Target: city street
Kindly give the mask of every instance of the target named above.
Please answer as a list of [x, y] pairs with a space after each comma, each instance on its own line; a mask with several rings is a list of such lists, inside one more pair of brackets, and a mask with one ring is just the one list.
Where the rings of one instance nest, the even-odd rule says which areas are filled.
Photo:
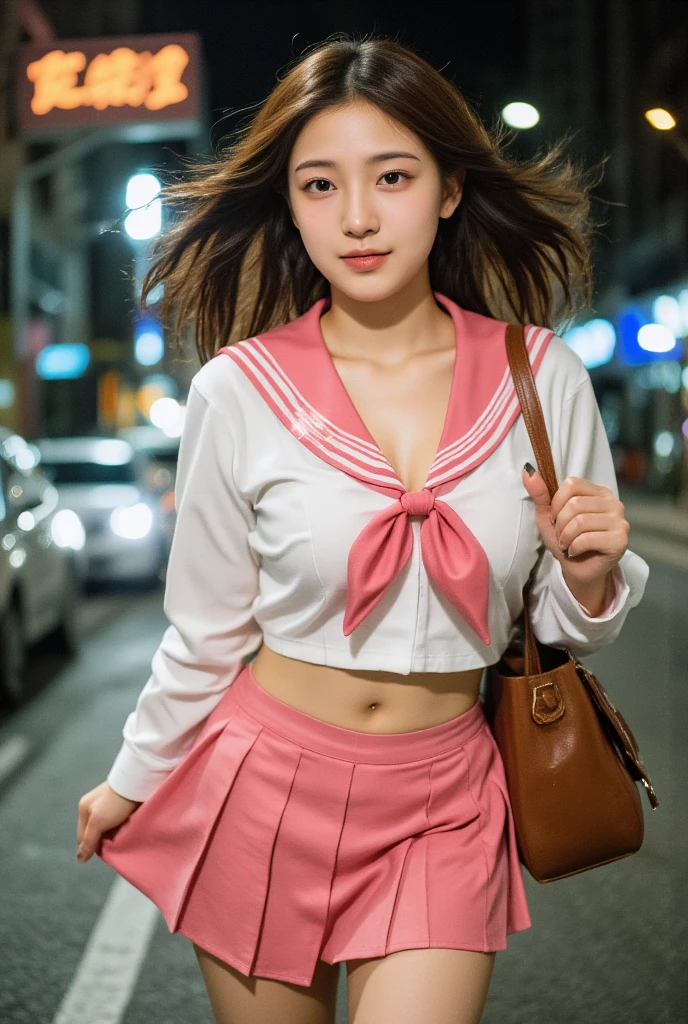
[[[147, 0], [12, 0], [0, 9], [0, 378], [0, 1024], [230, 1024], [304, 1024], [314, 993], [255, 983], [266, 974], [309, 982], [317, 956], [381, 957], [381, 969], [359, 971], [348, 1002], [346, 962], [336, 966], [338, 1024], [483, 1024], [688, 1024], [688, 0], [496, 0], [475, 4]], [[539, 678], [508, 656], [526, 584], [544, 541], [531, 620], [541, 643], [598, 651], [582, 658], [634, 735], [658, 801], [636, 782], [645, 833], [636, 854], [542, 885], [520, 864], [532, 927], [505, 936], [490, 978], [468, 977], [471, 955], [393, 954], [415, 942], [481, 950], [525, 923], [514, 845], [538, 873], [528, 830], [605, 858], [598, 813], [615, 825], [625, 800], [604, 780], [594, 739], [570, 740], [581, 708], [552, 706], [555, 659], [544, 654]], [[370, 737], [297, 721], [253, 690], [248, 717], [214, 746], [223, 721], [217, 693], [262, 640], [295, 661], [311, 714], [364, 729], [414, 730], [409, 709], [391, 706], [417, 669], [446, 721], [479, 677], [495, 737], [456, 726], [468, 745], [419, 756], [450, 734]], [[528, 767], [534, 766], [535, 810], [522, 798], [520, 753], [493, 717], [486, 669], [504, 655], [505, 674], [523, 671]], [[249, 1006], [204, 981], [192, 941], [168, 928], [180, 925], [214, 956], [247, 965]], [[152, 795], [156, 800], [107, 858], [159, 901], [159, 906], [92, 851], [95, 836]], [[144, 870], [130, 872], [117, 855], [149, 822]], [[607, 587], [631, 525], [623, 593]], [[311, 682], [327, 696], [327, 715], [309, 700]], [[608, 748], [612, 776], [633, 762]], [[123, 728], [151, 678], [122, 750]], [[503, 830], [509, 792], [518, 823]]]
[[[36, 691], [23, 708], [0, 721], [0, 844], [2, 849], [0, 943], [4, 955], [0, 981], [0, 1020], [17, 1024], [211, 1024], [212, 1015], [191, 944], [180, 935], [170, 935], [158, 910], [95, 856], [85, 865], [76, 864], [76, 830], [78, 797], [103, 780], [120, 744], [122, 725], [148, 675], [150, 659], [165, 627], [161, 590], [149, 592], [92, 595], [82, 608], [83, 652], [75, 662], [61, 666], [38, 654]], [[686, 770], [688, 630], [688, 538], [633, 528], [632, 545], [652, 566], [646, 592], [615, 645], [587, 659], [632, 727], [662, 804], [654, 813], [641, 789], [647, 836], [639, 853], [625, 860], [543, 887], [525, 874], [533, 928], [511, 937], [508, 951], [498, 954], [484, 1024], [678, 1024], [687, 1017], [685, 908], [688, 787]], [[346, 1022], [345, 979], [342, 968], [337, 1022]]]

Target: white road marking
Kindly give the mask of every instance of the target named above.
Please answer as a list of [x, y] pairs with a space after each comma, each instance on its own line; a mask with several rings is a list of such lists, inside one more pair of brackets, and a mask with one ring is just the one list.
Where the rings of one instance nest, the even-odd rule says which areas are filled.
[[13, 772], [17, 765], [23, 761], [27, 756], [31, 746], [27, 738], [19, 734], [12, 736], [0, 746], [0, 784]]
[[113, 884], [99, 918], [91, 934], [78, 968], [54, 1019], [53, 1024], [119, 1024], [130, 1000], [158, 918], [158, 909], [150, 900], [123, 878], [118, 877]]

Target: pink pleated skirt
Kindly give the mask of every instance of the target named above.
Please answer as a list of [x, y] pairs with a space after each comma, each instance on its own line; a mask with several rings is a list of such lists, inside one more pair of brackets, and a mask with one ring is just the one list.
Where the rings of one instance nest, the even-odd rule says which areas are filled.
[[403, 949], [437, 947], [487, 951], [506, 950], [508, 934], [531, 927], [503, 764], [484, 713], [482, 698], [467, 712], [441, 725], [404, 733], [382, 734], [350, 730], [315, 718], [273, 697], [256, 682], [249, 664], [244, 667], [207, 720], [187, 756], [121, 826], [105, 834], [96, 853], [159, 907], [171, 933], [177, 931], [247, 976], [253, 975], [310, 986], [318, 959], [329, 963], [381, 956]]

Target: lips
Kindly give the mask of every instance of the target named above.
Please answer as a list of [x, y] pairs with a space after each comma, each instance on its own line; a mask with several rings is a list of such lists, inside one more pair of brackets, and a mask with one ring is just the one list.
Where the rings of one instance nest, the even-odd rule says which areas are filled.
[[369, 249], [364, 250], [353, 250], [346, 254], [344, 254], [342, 258], [356, 258], [381, 255], [387, 255], [389, 252]]
[[383, 264], [390, 253], [374, 253], [369, 255], [361, 254], [357, 254], [354, 256], [348, 256], [342, 257], [343, 261], [355, 270], [372, 270]]

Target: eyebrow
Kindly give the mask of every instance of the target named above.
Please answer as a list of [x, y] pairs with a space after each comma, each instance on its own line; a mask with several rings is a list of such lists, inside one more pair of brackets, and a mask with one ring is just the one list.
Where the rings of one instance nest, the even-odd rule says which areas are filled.
[[[404, 158], [412, 159], [420, 161], [419, 157], [413, 153], [402, 151], [391, 151], [372, 156], [366, 159], [366, 165], [370, 165], [381, 162], [385, 162], [393, 159]], [[318, 167], [336, 168], [337, 164], [333, 161], [320, 159], [315, 159], [302, 162], [295, 168], [295, 172], [304, 169]]]

